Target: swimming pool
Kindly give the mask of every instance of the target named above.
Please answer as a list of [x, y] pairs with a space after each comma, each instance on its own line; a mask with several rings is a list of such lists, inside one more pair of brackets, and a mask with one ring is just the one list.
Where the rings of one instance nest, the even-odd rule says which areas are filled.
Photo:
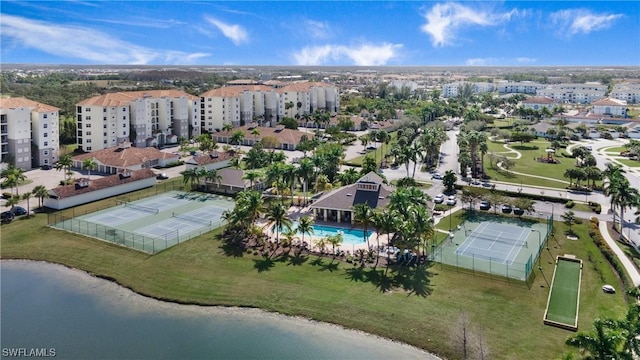
[[[348, 245], [352, 245], [365, 243], [366, 241], [363, 236], [365, 231], [362, 229], [346, 227], [346, 228], [330, 226], [320, 225], [314, 224], [312, 236], [321, 237], [339, 234], [337, 233], [342, 232], [343, 238], [343, 244]], [[292, 225], [293, 230], [298, 227], [298, 223], [294, 221]], [[373, 232], [369, 230], [367, 230], [366, 236], [369, 237]], [[303, 234], [298, 233], [299, 237]], [[305, 234], [305, 237], [308, 237], [308, 234]]]

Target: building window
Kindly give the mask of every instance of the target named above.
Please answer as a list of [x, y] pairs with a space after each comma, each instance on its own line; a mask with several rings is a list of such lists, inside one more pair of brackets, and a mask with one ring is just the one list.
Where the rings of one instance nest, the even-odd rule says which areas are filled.
[[87, 152], [88, 151], [91, 151], [92, 149], [92, 147], [86, 147]]
[[[48, 147], [48, 143], [46, 140], [44, 143], [45, 148], [47, 145]], [[46, 156], [46, 151], [45, 154]]]
[[91, 117], [90, 116], [86, 116], [85, 119], [87, 120], [91, 120]]
[[91, 139], [86, 139], [86, 143], [91, 143], [92, 142]]
[[91, 110], [91, 108], [85, 108], [85, 112], [90, 112]]
[[86, 126], [86, 128], [90, 128], [91, 127], [91, 123], [87, 123]]
[[125, 136], [126, 136], [126, 131], [123, 131], [122, 135]]
[[46, 119], [47, 118], [47, 114], [43, 114], [43, 118]]
[[124, 123], [123, 122], [123, 126], [121, 127], [126, 128], [126, 125], [128, 124]]
[[91, 131], [87, 131], [85, 135], [87, 136], [91, 136]]
[[126, 111], [126, 107], [123, 107], [122, 110], [124, 113]]
[[126, 120], [126, 116], [123, 116], [123, 120]]
[[107, 125], [105, 123], [103, 126], [103, 129], [107, 129]]
[[106, 113], [107, 111], [107, 109], [105, 108], [103, 108], [103, 113]]
[[43, 123], [43, 128], [45, 128], [45, 130], [48, 126], [48, 125], [46, 122], [44, 125]]
[[[48, 159], [45, 159], [44, 162], [44, 164], [48, 164]], [[45, 153], [45, 155], [46, 155], [46, 154]]]
[[[45, 150], [43, 153], [44, 155], [48, 155], [48, 151]], [[46, 146], [46, 145], [45, 144], [45, 146]]]
[[48, 133], [45, 133], [44, 132], [43, 137], [47, 138], [45, 137], [48, 137]]

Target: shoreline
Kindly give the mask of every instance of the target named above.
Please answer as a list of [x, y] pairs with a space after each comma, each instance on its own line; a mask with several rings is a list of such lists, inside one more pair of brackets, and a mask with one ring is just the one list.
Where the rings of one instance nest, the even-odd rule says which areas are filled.
[[400, 347], [423, 354], [425, 358], [436, 360], [441, 358], [423, 349], [391, 339], [359, 330], [345, 327], [341, 325], [312, 319], [301, 316], [287, 315], [254, 307], [226, 306], [183, 302], [146, 295], [120, 283], [115, 279], [58, 263], [37, 260], [21, 259], [0, 259], [0, 269], [7, 266], [29, 271], [33, 270], [54, 273], [58, 277], [62, 277], [67, 284], [82, 293], [101, 293], [108, 292], [109, 296], [101, 296], [99, 301], [108, 303], [128, 301], [127, 309], [131, 311], [152, 312], [162, 311], [187, 312], [197, 316], [207, 315], [212, 316], [219, 316], [228, 315], [241, 316], [256, 320], [275, 320], [295, 326], [315, 328], [320, 326], [322, 330], [332, 331], [338, 329], [354, 336], [359, 336], [374, 342], [385, 341]]

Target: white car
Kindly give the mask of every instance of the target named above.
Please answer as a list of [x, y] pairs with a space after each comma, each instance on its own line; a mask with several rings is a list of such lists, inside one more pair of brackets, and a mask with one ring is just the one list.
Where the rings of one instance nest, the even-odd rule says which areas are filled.
[[439, 173], [433, 173], [432, 175], [432, 179], [441, 180], [443, 179], [443, 176]]
[[609, 285], [603, 285], [602, 288], [603, 292], [607, 293], [611, 293], [611, 294], [615, 293], [615, 288], [613, 286]]
[[435, 202], [433, 203], [439, 204], [443, 203], [445, 198], [443, 194], [439, 194], [435, 196], [433, 200]]
[[450, 195], [452, 196], [449, 196], [446, 202], [447, 205], [452, 206], [456, 205], [457, 201], [455, 196], [454, 195]]

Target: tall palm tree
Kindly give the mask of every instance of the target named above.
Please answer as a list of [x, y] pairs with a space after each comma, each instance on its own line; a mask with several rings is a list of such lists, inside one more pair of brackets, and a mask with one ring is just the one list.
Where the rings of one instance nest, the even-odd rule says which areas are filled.
[[30, 192], [26, 192], [22, 194], [22, 200], [26, 200], [27, 204], [27, 218], [30, 217], [30, 200], [32, 196], [32, 193]]
[[4, 206], [8, 207], [12, 209], [20, 202], [20, 197], [16, 196], [12, 196], [11, 198], [7, 199]]
[[39, 202], [39, 207], [43, 207], [44, 199], [48, 197], [49, 196], [48, 191], [44, 185], [38, 185], [32, 190], [34, 195], [34, 196], [38, 198]]
[[640, 355], [640, 304], [636, 302], [630, 305], [624, 320], [616, 320], [615, 323], [616, 329], [621, 332], [621, 334], [624, 340], [623, 343], [622, 357], [633, 358], [633, 354]]
[[326, 237], [329, 244], [331, 244], [332, 248], [333, 255], [333, 259], [335, 259], [336, 255], [336, 247], [340, 248], [340, 246], [343, 242], [343, 237], [342, 233], [336, 233], [338, 234], [328, 236]]
[[212, 169], [204, 172], [206, 173], [204, 173], [205, 182], [216, 183], [217, 183], [218, 187], [219, 187], [221, 183], [222, 177], [223, 176], [218, 173], [217, 169]]
[[225, 123], [224, 125], [223, 123], [222, 130], [225, 131], [231, 131], [233, 129], [233, 125], [230, 123]]
[[236, 145], [236, 149], [239, 149], [243, 141], [245, 136], [243, 132], [240, 130], [238, 130], [234, 132], [229, 139], [229, 143], [233, 145]]
[[237, 194], [236, 199], [236, 204], [235, 209], [239, 210], [243, 215], [246, 220], [249, 224], [253, 225], [260, 216], [262, 212], [264, 203], [262, 196], [260, 192], [255, 190], [250, 190], [248, 191], [243, 191]]
[[54, 166], [57, 171], [64, 171], [65, 173], [65, 177], [64, 179], [66, 184], [70, 179], [71, 175], [71, 167], [73, 166], [73, 162], [72, 158], [70, 154], [68, 154], [60, 157], [58, 161]]
[[194, 168], [186, 170], [182, 173], [183, 175], [183, 183], [185, 184], [189, 183], [190, 185], [190, 189], [192, 190], [194, 189], [194, 185], [198, 183], [199, 181], [198, 169], [197, 168]]
[[253, 130], [252, 128], [251, 135], [255, 136], [254, 137], [254, 144], [257, 143], [257, 139], [260, 134], [260, 132], [258, 128], [254, 128]]
[[307, 158], [304, 158], [299, 162], [297, 171], [298, 175], [302, 181], [304, 197], [304, 204], [306, 205], [307, 201], [307, 197], [309, 182], [315, 172], [314, 165], [311, 159]]
[[292, 223], [291, 219], [288, 216], [286, 207], [281, 203], [276, 202], [271, 205], [268, 209], [266, 215], [267, 224], [276, 234], [276, 244], [274, 254], [277, 250], [279, 246], [279, 236], [282, 231], [291, 229]]
[[617, 193], [612, 196], [612, 200], [620, 210], [620, 231], [619, 238], [622, 239], [623, 237], [624, 217], [624, 213], [625, 209], [634, 206], [638, 205], [640, 202], [640, 195], [638, 189], [631, 187], [628, 180], [625, 177], [623, 182], [622, 180], [617, 190]]
[[363, 225], [363, 237], [367, 244], [367, 248], [370, 248], [369, 239], [367, 235], [367, 231], [373, 214], [372, 208], [368, 204], [364, 203], [360, 203], [353, 206], [353, 217], [354, 223]]
[[305, 234], [309, 235], [310, 237], [314, 232], [313, 223], [313, 219], [309, 216], [305, 216], [298, 219], [298, 224], [296, 229], [298, 233], [302, 234], [302, 241], [304, 244], [305, 238]]
[[90, 181], [91, 170], [93, 170], [97, 167], [97, 163], [95, 159], [96, 158], [90, 157], [92, 158], [87, 158], [83, 160], [82, 165], [83, 163], [83, 169], [88, 170], [88, 178]]
[[4, 186], [9, 186], [11, 189], [12, 194], [14, 186], [16, 190], [16, 196], [19, 196], [18, 189], [19, 184], [26, 180], [26, 176], [23, 169], [16, 167], [11, 163], [8, 167], [1, 172], [0, 176], [6, 180], [3, 183]]

